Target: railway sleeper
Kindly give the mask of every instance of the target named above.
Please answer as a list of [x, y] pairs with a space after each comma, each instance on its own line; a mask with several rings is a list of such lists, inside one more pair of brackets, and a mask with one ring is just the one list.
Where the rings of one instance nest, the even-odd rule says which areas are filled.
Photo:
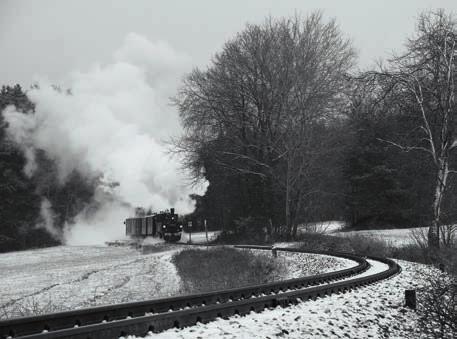
[[[169, 328], [193, 325], [197, 320], [206, 322], [217, 317], [225, 317], [235, 314], [244, 315], [253, 311], [259, 312], [267, 307], [284, 306], [297, 302], [297, 297], [282, 297], [274, 298], [268, 291], [276, 294], [280, 291], [295, 289], [299, 287], [306, 287], [317, 282], [329, 281], [342, 277], [347, 277], [348, 273], [360, 273], [361, 269], [366, 269], [367, 264], [360, 261], [357, 269], [341, 271], [336, 275], [324, 278], [319, 276], [309, 279], [305, 279], [298, 283], [269, 284], [268, 290], [263, 286], [257, 286], [247, 290], [233, 291], [229, 294], [224, 292], [217, 294], [206, 294], [205, 299], [191, 298], [191, 302], [187, 299], [177, 297], [171, 305], [165, 301], [154, 304], [154, 308], [147, 304], [135, 306], [134, 310], [125, 308], [113, 308], [106, 310], [102, 319], [109, 323], [105, 324], [110, 328], [97, 333], [96, 338], [102, 338], [115, 337], [120, 335], [120, 325], [123, 331], [130, 334], [143, 335], [149, 332], [158, 332]], [[189, 317], [183, 314], [178, 319], [174, 319], [174, 312], [159, 314], [170, 309], [181, 309], [189, 305], [214, 304], [224, 302], [230, 299], [236, 303], [242, 303], [234, 308], [229, 307], [218, 310], [213, 308], [210, 312], [196, 313], [192, 312], [193, 316]], [[71, 323], [67, 329], [75, 325], [79, 328], [72, 328], [78, 332], [88, 325], [100, 322], [101, 313], [79, 313], [75, 314], [80, 314], [79, 318], [68, 316], [67, 323], [71, 318]], [[260, 296], [257, 302], [250, 303], [246, 300], [239, 300], [244, 297], [248, 299], [253, 296]], [[81, 335], [71, 335], [71, 338], [80, 339], [88, 339], [87, 332], [84, 336], [81, 331]], [[133, 317], [139, 316], [147, 318], [151, 318], [151, 322], [140, 319], [126, 319], [128, 316]], [[317, 297], [316, 292], [315, 294], [300, 296], [304, 300]], [[46, 334], [46, 338], [58, 338], [51, 332]], [[54, 322], [52, 331], [56, 330], [58, 326]], [[109, 331], [109, 336], [101, 335], [107, 331]], [[126, 327], [125, 320], [129, 323], [134, 322]], [[57, 323], [61, 323], [62, 319], [58, 319]], [[373, 277], [372, 281], [380, 279]], [[120, 321], [110, 321], [124, 319]], [[390, 275], [386, 272], [385, 276]], [[42, 338], [44, 336], [36, 336]]]

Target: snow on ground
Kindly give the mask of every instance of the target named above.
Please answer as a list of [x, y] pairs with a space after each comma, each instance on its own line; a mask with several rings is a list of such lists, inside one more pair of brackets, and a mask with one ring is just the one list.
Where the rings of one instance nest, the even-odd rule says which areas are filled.
[[427, 234], [428, 227], [423, 228], [418, 228], [396, 229], [369, 230], [364, 230], [344, 232], [336, 232], [331, 235], [346, 237], [349, 236], [364, 236], [368, 237], [382, 240], [387, 242], [392, 246], [399, 247], [415, 243], [414, 239], [413, 234]]
[[[143, 255], [132, 249], [124, 247], [80, 247], [60, 246], [46, 249], [0, 254], [0, 285], [2, 289], [0, 296], [0, 315], [16, 316], [25, 315], [32, 311], [46, 312], [127, 301], [147, 299], [177, 294], [180, 286], [179, 278], [170, 259], [173, 253], [185, 247], [177, 246], [162, 248], [162, 252]], [[273, 338], [277, 337], [304, 338], [328, 337], [335, 338], [418, 338], [415, 313], [403, 307], [404, 289], [421, 288], [420, 271], [429, 269], [422, 265], [400, 261], [403, 270], [400, 274], [387, 280], [344, 294], [331, 296], [313, 301], [303, 302], [293, 306], [268, 310], [243, 317], [234, 316], [227, 320], [221, 319], [208, 323], [182, 329], [172, 329], [162, 333], [151, 335], [146, 338]], [[336, 270], [355, 265], [351, 260], [328, 257], [309, 254], [292, 254], [279, 251], [277, 260], [283, 260], [289, 271], [287, 278], [300, 277], [311, 265], [321, 269]], [[371, 261], [372, 267], [362, 275], [367, 275], [386, 269], [386, 265]], [[51, 303], [55, 309], [46, 309]]]
[[[45, 313], [108, 304], [149, 299], [181, 294], [180, 278], [171, 260], [173, 253], [188, 247], [160, 243], [149, 245], [147, 255], [128, 247], [61, 246], [43, 249], [0, 254], [0, 284], [1, 288], [0, 301], [0, 318]], [[350, 260], [312, 254], [288, 253], [279, 251], [276, 260], [283, 269], [272, 280], [290, 279], [353, 267], [356, 263]], [[272, 255], [270, 251], [251, 250], [257, 254], [267, 256], [269, 261]]]
[[168, 296], [177, 294], [180, 288], [180, 281], [175, 268], [171, 261], [171, 255], [182, 247], [172, 247], [162, 248], [162, 252], [144, 255], [133, 249], [125, 247], [83, 247], [59, 246], [45, 249], [0, 254], [0, 284], [1, 288], [0, 301], [0, 317], [22, 316], [34, 313], [44, 313], [92, 306], [97, 305], [139, 300]]
[[298, 226], [298, 231], [302, 233], [310, 232], [325, 233], [331, 233], [339, 231], [344, 228], [346, 222], [342, 221], [337, 221], [331, 220], [333, 221], [326, 221], [316, 222], [304, 224]]
[[[190, 238], [192, 244], [203, 244], [207, 243], [206, 232], [193, 232], [190, 234], [183, 231], [182, 234], [181, 238], [180, 243], [188, 243]], [[221, 232], [222, 231], [208, 231], [208, 240], [209, 242], [214, 240], [218, 237]]]
[[[402, 261], [398, 261], [403, 269], [401, 273], [386, 280], [343, 294], [329, 296], [312, 301], [303, 302], [286, 308], [279, 307], [259, 313], [252, 312], [247, 316], [233, 316], [226, 320], [221, 319], [205, 324], [200, 324], [182, 329], [172, 329], [158, 334], [154, 334], [144, 337], [149, 339], [158, 338], [419, 338], [420, 334], [416, 323], [417, 317], [415, 312], [403, 307], [404, 299], [404, 289], [422, 288], [420, 277], [421, 273], [429, 269], [423, 265]], [[384, 264], [371, 262], [373, 266], [364, 275], [374, 273], [387, 268]]]
[[[274, 277], [274, 280], [292, 279], [319, 274], [341, 270], [358, 265], [355, 261], [337, 257], [317, 254], [305, 253], [299, 253], [279, 251], [277, 253], [277, 258], [272, 258], [268, 260], [275, 260], [278, 264], [284, 268], [279, 277]], [[251, 251], [257, 255], [261, 255], [271, 257], [272, 255], [270, 251], [245, 249], [243, 251]]]
[[[424, 227], [397, 229], [362, 230], [343, 232], [345, 225], [344, 221], [331, 220], [333, 221], [325, 221], [303, 224], [298, 226], [298, 233], [305, 233], [309, 232], [314, 233], [320, 233], [344, 237], [357, 235], [370, 237], [386, 241], [391, 245], [397, 247], [415, 243], [413, 236], [413, 233], [426, 236], [428, 228]], [[192, 244], [203, 244], [207, 242], [205, 232], [191, 233]], [[221, 231], [210, 231], [208, 234], [208, 241], [211, 241], [217, 238]], [[188, 243], [189, 239], [189, 233], [182, 232], [181, 243]], [[283, 243], [280, 245], [284, 247], [293, 245], [293, 243]]]
[[155, 237], [149, 236], [143, 239], [142, 238], [141, 245], [143, 246], [148, 245], [165, 244], [165, 241], [162, 239], [158, 237]]
[[307, 233], [307, 232], [328, 234], [336, 236], [348, 237], [353, 236], [364, 236], [385, 241], [392, 246], [399, 247], [415, 243], [416, 241], [413, 236], [413, 234], [417, 237], [426, 239], [428, 227], [422, 227], [398, 229], [375, 229], [371, 230], [343, 231], [345, 225], [345, 221], [323, 221], [321, 222], [317, 222], [300, 225], [297, 230], [301, 233]]

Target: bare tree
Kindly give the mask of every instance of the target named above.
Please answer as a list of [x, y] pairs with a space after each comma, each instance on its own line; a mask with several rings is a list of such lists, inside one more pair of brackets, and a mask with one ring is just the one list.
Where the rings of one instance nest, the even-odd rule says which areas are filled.
[[302, 19], [299, 15], [289, 19], [267, 19], [263, 25], [249, 25], [232, 40], [226, 43], [221, 53], [216, 55], [211, 66], [205, 71], [195, 70], [187, 76], [175, 101], [179, 108], [186, 134], [178, 145], [187, 155], [188, 165], [200, 173], [201, 150], [210, 150], [211, 156], [218, 165], [240, 175], [258, 178], [266, 189], [260, 191], [266, 201], [272, 199], [268, 192], [273, 191], [282, 195], [285, 202], [284, 209], [285, 230], [291, 235], [296, 233], [297, 216], [303, 211], [303, 205], [313, 192], [312, 185], [304, 185], [313, 181], [310, 177], [320, 146], [315, 137], [316, 126], [325, 124], [341, 107], [346, 75], [353, 65], [355, 55], [350, 42], [344, 38], [334, 20], [324, 24], [321, 13], [314, 13]]
[[433, 212], [433, 220], [428, 232], [428, 242], [430, 247], [439, 247], [440, 240], [445, 241], [451, 239], [444, 232], [452, 227], [445, 227], [441, 225], [442, 210], [442, 203], [448, 184], [448, 177], [456, 171], [450, 168], [451, 161], [455, 156], [455, 151], [457, 147], [457, 104], [456, 99], [457, 53], [457, 23], [452, 15], [447, 14], [442, 10], [434, 12], [426, 12], [419, 17], [416, 36], [408, 41], [406, 53], [390, 60], [388, 68], [382, 68], [379, 74], [384, 81], [384, 85], [388, 90], [391, 99], [404, 111], [414, 115], [417, 120], [417, 128], [410, 133], [409, 137], [414, 136], [414, 142], [404, 143], [397, 141], [386, 141], [407, 152], [416, 150], [421, 151], [428, 155], [433, 162], [436, 173], [436, 184], [432, 208]]

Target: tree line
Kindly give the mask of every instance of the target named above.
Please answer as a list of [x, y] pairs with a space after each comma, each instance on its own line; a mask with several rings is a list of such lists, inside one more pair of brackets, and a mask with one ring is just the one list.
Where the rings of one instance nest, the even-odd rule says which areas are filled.
[[[184, 166], [195, 180], [206, 179], [210, 184], [204, 196], [192, 195], [197, 207], [188, 220], [207, 220], [210, 227], [224, 230], [224, 234], [253, 239], [297, 237], [299, 224], [323, 220], [344, 220], [354, 228], [430, 226], [429, 241], [432, 246], [449, 243], [455, 230], [456, 213], [453, 208], [457, 195], [455, 183], [455, 154], [457, 147], [455, 81], [457, 70], [457, 25], [455, 17], [441, 10], [422, 13], [418, 18], [415, 35], [409, 38], [404, 51], [374, 69], [362, 72], [357, 69], [357, 56], [350, 40], [342, 33], [335, 20], [325, 21], [321, 13], [277, 19], [268, 18], [261, 24], [250, 24], [223, 45], [206, 69], [195, 69], [186, 76], [173, 101], [179, 111], [184, 134], [174, 144], [174, 151], [182, 155]], [[9, 141], [2, 112], [0, 119], [0, 248], [18, 249], [57, 243], [63, 226], [92, 202], [97, 183], [88, 181], [75, 171], [65, 184], [58, 184], [56, 164], [42, 150], [37, 153], [37, 170], [29, 177], [23, 172], [26, 159], [18, 147]], [[0, 95], [0, 112], [11, 104], [24, 114], [33, 114], [34, 106], [20, 86], [3, 86]], [[53, 220], [58, 234], [51, 235], [35, 225], [43, 224], [43, 200], [53, 205]]]
[[75, 171], [64, 184], [59, 184], [56, 162], [49, 158], [43, 150], [38, 150], [36, 156], [37, 170], [30, 176], [25, 173], [26, 158], [18, 145], [14, 144], [8, 137], [6, 131], [8, 126], [3, 115], [4, 108], [12, 105], [23, 114], [34, 114], [34, 105], [27, 96], [26, 91], [19, 85], [13, 86], [2, 86], [0, 93], [0, 154], [0, 252], [5, 251], [26, 249], [33, 247], [44, 247], [61, 243], [63, 229], [65, 222], [71, 222], [76, 215], [91, 203], [95, 191], [96, 183], [85, 178]]
[[455, 77], [457, 73], [457, 24], [454, 16], [439, 10], [420, 14], [414, 37], [409, 38], [403, 53], [395, 56], [375, 69], [363, 72], [357, 71], [356, 55], [350, 41], [343, 34], [334, 20], [324, 21], [321, 13], [278, 19], [268, 18], [261, 25], [249, 25], [223, 46], [206, 69], [196, 69], [187, 75], [174, 101], [179, 110], [185, 133], [176, 143], [177, 149], [185, 158], [185, 167], [192, 169], [194, 178], [204, 177], [210, 183], [206, 195], [198, 197], [196, 214], [204, 215], [226, 232], [260, 237], [293, 238], [297, 236], [297, 226], [303, 223], [331, 219], [345, 219], [352, 227], [401, 227], [430, 225], [429, 243], [433, 246], [449, 242], [455, 229], [452, 225], [456, 217], [453, 207], [455, 197], [454, 152], [457, 147], [456, 122]]

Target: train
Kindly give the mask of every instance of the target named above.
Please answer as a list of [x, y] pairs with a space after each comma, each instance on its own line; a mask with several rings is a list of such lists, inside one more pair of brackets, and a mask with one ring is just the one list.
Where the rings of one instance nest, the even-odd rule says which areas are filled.
[[175, 242], [180, 241], [183, 227], [178, 220], [178, 216], [175, 212], [174, 208], [172, 208], [168, 211], [164, 211], [143, 216], [128, 218], [124, 221], [126, 228], [126, 235], [131, 238], [136, 238], [157, 237], [169, 242]]

